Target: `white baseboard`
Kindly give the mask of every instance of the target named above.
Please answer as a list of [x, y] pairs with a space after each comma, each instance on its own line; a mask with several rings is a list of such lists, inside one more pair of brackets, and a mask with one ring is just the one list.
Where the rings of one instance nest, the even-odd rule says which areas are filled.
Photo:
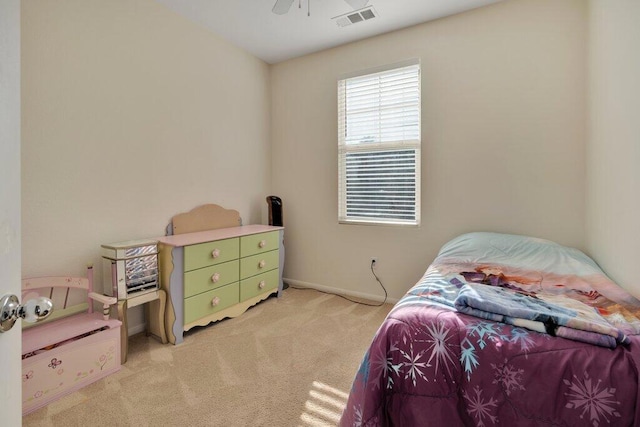
[[129, 325], [128, 332], [128, 336], [130, 336], [143, 332], [145, 332], [146, 328], [146, 323], [142, 323], [142, 324], [133, 325]]
[[[384, 301], [384, 297], [382, 289], [379, 287], [380, 295], [377, 295], [365, 293], [350, 291], [339, 288], [335, 288], [317, 284], [308, 282], [285, 278], [283, 278], [283, 282], [288, 284], [294, 287], [316, 289], [316, 290], [334, 294], [364, 299], [377, 302], [381, 302]], [[388, 297], [386, 301], [387, 303], [394, 304], [398, 302], [397, 298]]]
[[[333, 294], [363, 299], [370, 301], [379, 302], [385, 301], [382, 289], [379, 287], [380, 295], [349, 291], [339, 288], [335, 288], [308, 282], [291, 279], [283, 278], [283, 282], [295, 287], [302, 288], [308, 288]], [[135, 315], [129, 320], [128, 337], [146, 331], [146, 323], [144, 322], [144, 318], [136, 317]], [[397, 298], [388, 297], [386, 301], [387, 303], [394, 304], [398, 302]], [[137, 323], [136, 321], [141, 321], [144, 323]]]
[[128, 329], [128, 337], [145, 331], [146, 327], [146, 322], [144, 308], [144, 304], [127, 309]]

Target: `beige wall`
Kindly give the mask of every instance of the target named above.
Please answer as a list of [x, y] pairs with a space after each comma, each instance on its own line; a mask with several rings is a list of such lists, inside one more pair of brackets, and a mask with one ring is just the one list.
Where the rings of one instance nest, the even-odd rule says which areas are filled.
[[153, 1], [31, 0], [22, 2], [22, 171], [23, 275], [82, 274], [86, 263], [93, 261], [100, 279], [100, 244], [162, 235], [172, 215], [210, 201], [239, 210], [246, 224], [261, 222], [266, 206], [264, 198], [270, 188], [270, 94], [268, 65]]
[[640, 111], [640, 55], [638, 49], [640, 45], [640, 2], [633, 0], [621, 0], [613, 2], [601, 0], [592, 0], [590, 4], [589, 23], [589, 100], [587, 182], [587, 207], [588, 249], [609, 276], [640, 298], [640, 283], [637, 267], [640, 256], [640, 123], [638, 115]]
[[[371, 255], [379, 258], [378, 273], [395, 300], [421, 276], [443, 241], [472, 229], [534, 234], [588, 250], [609, 273], [627, 287], [638, 290], [632, 269], [639, 254], [637, 220], [639, 130], [632, 114], [638, 110], [638, 56], [631, 56], [639, 34], [633, 23], [639, 7], [633, 0], [616, 2], [569, 0], [513, 0], [268, 67], [262, 62], [152, 1], [32, 1], [22, 2], [22, 216], [23, 275], [81, 273], [86, 262], [93, 262], [100, 271], [99, 244], [160, 235], [171, 215], [211, 201], [239, 209], [246, 223], [263, 221], [265, 194], [276, 193], [284, 199], [287, 253], [285, 276], [295, 281], [362, 295], [382, 295], [368, 268]], [[408, 59], [420, 58], [423, 69], [423, 140], [422, 225], [418, 229], [337, 225], [336, 79], [345, 73]]]
[[[530, 234], [580, 248], [584, 247], [586, 71], [587, 3], [582, 1], [514, 0], [274, 65], [271, 73], [272, 97], [273, 191], [284, 199], [287, 255], [284, 277], [322, 288], [337, 288], [355, 295], [383, 295], [369, 270], [369, 258], [378, 256], [378, 273], [393, 299], [398, 298], [418, 280], [445, 240], [472, 229]], [[337, 224], [337, 168], [336, 81], [342, 74], [408, 59], [419, 58], [422, 65], [422, 175], [422, 225], [418, 228], [404, 228], [346, 225]]]

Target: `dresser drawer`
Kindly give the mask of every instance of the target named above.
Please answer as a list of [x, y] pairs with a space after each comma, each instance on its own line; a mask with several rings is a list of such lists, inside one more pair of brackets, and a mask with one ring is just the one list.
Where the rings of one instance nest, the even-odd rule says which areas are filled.
[[188, 271], [237, 259], [239, 256], [239, 238], [228, 239], [187, 246], [184, 249], [184, 270]]
[[268, 252], [240, 259], [240, 277], [241, 279], [250, 277], [279, 267], [279, 251], [275, 250], [275, 251]]
[[240, 256], [244, 257], [275, 250], [279, 248], [279, 234], [278, 230], [273, 232], [263, 233], [244, 236], [240, 237], [240, 247], [241, 249]]
[[186, 272], [184, 275], [184, 297], [186, 298], [194, 295], [230, 284], [239, 280], [239, 261], [235, 260], [229, 262], [218, 264], [212, 266]]
[[225, 286], [184, 299], [184, 323], [188, 324], [199, 319], [239, 303], [239, 283], [238, 282]]
[[279, 269], [275, 269], [240, 281], [240, 300], [241, 302], [278, 287], [279, 279]]

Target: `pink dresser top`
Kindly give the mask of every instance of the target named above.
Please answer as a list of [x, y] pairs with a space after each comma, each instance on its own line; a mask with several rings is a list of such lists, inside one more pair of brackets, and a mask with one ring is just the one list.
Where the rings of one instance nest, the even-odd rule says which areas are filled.
[[186, 246], [210, 241], [226, 239], [248, 235], [255, 234], [284, 229], [284, 227], [263, 225], [255, 224], [257, 225], [249, 225], [227, 228], [190, 233], [167, 236], [155, 238], [159, 242], [170, 246], [177, 247]]

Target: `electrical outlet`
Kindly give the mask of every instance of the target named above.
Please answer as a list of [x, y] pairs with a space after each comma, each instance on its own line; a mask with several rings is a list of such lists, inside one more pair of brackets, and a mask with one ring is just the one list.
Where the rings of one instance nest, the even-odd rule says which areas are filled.
[[371, 257], [371, 261], [370, 262], [371, 266], [375, 266], [377, 263], [377, 258], [375, 257]]

